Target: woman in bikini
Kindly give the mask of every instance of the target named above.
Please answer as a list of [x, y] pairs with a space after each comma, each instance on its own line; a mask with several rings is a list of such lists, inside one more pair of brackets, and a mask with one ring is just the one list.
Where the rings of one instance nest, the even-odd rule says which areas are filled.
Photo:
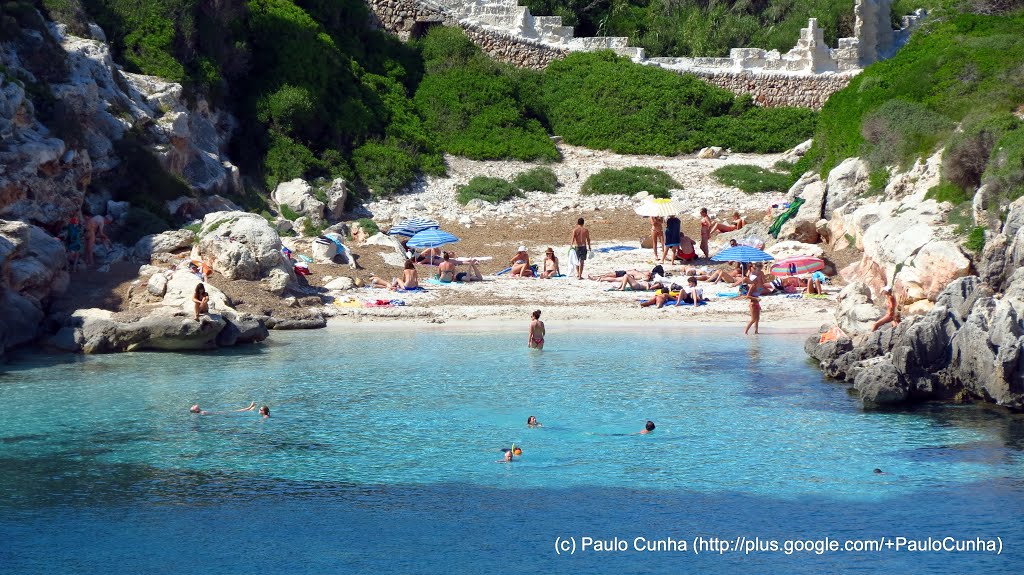
[[714, 222], [713, 223], [710, 229], [711, 233], [720, 232], [729, 232], [741, 229], [746, 225], [746, 222], [738, 212], [734, 212], [730, 223]]
[[709, 275], [707, 281], [716, 284], [723, 281], [732, 284], [737, 282], [742, 276], [741, 264], [735, 261], [730, 263], [733, 267], [730, 269], [720, 269], [716, 270]]
[[658, 247], [660, 242], [663, 246], [665, 242], [664, 228], [663, 230], [664, 222], [664, 218], [659, 216], [653, 216], [650, 218], [651, 222], [651, 231], [652, 245], [654, 253], [654, 257], [657, 259], [659, 255]]
[[541, 311], [537, 310], [532, 313], [532, 320], [530, 325], [528, 347], [535, 349], [542, 350], [544, 345], [544, 339], [546, 331], [544, 324], [540, 319]]
[[199, 283], [196, 287], [192, 299], [194, 303], [195, 314], [194, 318], [198, 321], [201, 314], [207, 314], [209, 311], [209, 296], [203, 284]]
[[750, 310], [751, 318], [744, 331], [744, 334], [747, 335], [751, 326], [753, 326], [755, 335], [759, 334], [759, 322], [761, 310], [761, 307], [759, 302], [760, 298], [752, 295], [743, 295], [745, 296], [740, 296], [736, 299], [749, 299], [750, 303], [749, 310]]
[[511, 269], [510, 272], [510, 277], [532, 277], [533, 273], [530, 267], [530, 261], [528, 253], [525, 246], [519, 246], [517, 252], [510, 260]]
[[401, 279], [396, 279], [390, 286], [391, 289], [399, 289], [407, 290], [419, 287], [418, 280], [418, 275], [412, 260], [406, 260], [404, 265], [403, 276]]
[[711, 234], [712, 222], [708, 214], [707, 208], [701, 208], [700, 213], [700, 248], [704, 253], [704, 258], [709, 258], [709, 251], [708, 242]]
[[540, 274], [539, 278], [548, 279], [560, 275], [559, 261], [554, 254], [553, 248], [549, 247], [545, 253], [545, 257], [543, 266], [543, 270]]

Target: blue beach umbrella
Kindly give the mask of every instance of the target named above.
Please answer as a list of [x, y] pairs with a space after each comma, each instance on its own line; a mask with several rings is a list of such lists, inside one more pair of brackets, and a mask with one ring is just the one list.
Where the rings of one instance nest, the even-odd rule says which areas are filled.
[[457, 237], [449, 233], [435, 228], [421, 231], [412, 236], [407, 243], [408, 247], [419, 248], [432, 248], [460, 241]]
[[437, 221], [425, 218], [413, 218], [401, 222], [388, 230], [387, 235], [398, 235], [411, 237], [422, 231], [430, 229], [436, 229], [441, 226]]
[[774, 260], [773, 256], [761, 250], [752, 247], [740, 245], [740, 246], [731, 247], [724, 250], [713, 256], [711, 260], [720, 262], [737, 261], [743, 263], [764, 262]]

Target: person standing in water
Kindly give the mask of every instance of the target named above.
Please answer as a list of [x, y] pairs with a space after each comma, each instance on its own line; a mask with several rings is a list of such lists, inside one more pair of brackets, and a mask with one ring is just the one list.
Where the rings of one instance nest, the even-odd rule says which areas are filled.
[[584, 264], [588, 252], [591, 248], [591, 241], [589, 231], [584, 225], [584, 218], [580, 217], [577, 221], [577, 225], [573, 230], [570, 243], [570, 247], [575, 250], [579, 263], [577, 269], [577, 279], [582, 280]]
[[759, 321], [761, 312], [760, 299], [758, 296], [749, 294], [740, 296], [735, 299], [750, 299], [750, 304], [749, 308], [751, 318], [744, 331], [745, 336], [749, 334], [749, 330], [753, 326], [755, 335], [759, 335]]
[[532, 313], [532, 320], [530, 325], [528, 347], [542, 350], [544, 345], [544, 339], [546, 331], [544, 324], [540, 319], [541, 311], [537, 310]]

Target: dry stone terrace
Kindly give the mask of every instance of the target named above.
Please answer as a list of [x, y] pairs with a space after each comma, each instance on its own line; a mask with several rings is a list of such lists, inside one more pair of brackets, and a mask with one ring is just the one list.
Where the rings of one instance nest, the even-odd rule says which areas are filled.
[[904, 17], [899, 31], [890, 28], [891, 0], [855, 0], [855, 37], [839, 39], [837, 48], [829, 48], [815, 19], [811, 18], [794, 48], [785, 53], [752, 48], [734, 48], [727, 58], [686, 58], [646, 57], [642, 48], [629, 46], [625, 37], [575, 38], [572, 27], [562, 25], [560, 16], [533, 16], [527, 7], [518, 5], [517, 0], [366, 0], [379, 26], [405, 39], [420, 35], [432, 25], [460, 26], [481, 50], [497, 60], [521, 67], [541, 69], [572, 52], [610, 49], [639, 63], [657, 66], [680, 73], [692, 73], [711, 83], [737, 94], [751, 94], [759, 106], [794, 106], [820, 109], [831, 94], [843, 88], [865, 65], [891, 56], [907, 39], [924, 13]]

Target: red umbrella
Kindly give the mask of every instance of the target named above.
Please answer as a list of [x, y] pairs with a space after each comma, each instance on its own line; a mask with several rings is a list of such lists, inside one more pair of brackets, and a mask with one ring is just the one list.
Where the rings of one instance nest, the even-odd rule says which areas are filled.
[[825, 266], [824, 261], [819, 258], [808, 256], [793, 256], [775, 262], [772, 266], [771, 271], [772, 275], [779, 277], [793, 276], [822, 270]]

